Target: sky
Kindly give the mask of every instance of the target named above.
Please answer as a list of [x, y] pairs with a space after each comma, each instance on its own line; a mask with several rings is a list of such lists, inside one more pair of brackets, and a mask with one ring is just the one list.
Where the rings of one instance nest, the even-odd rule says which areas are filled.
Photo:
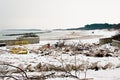
[[120, 0], [0, 0], [0, 28], [3, 29], [58, 29], [73, 28], [82, 27], [87, 24], [98, 23], [119, 23], [120, 19]]

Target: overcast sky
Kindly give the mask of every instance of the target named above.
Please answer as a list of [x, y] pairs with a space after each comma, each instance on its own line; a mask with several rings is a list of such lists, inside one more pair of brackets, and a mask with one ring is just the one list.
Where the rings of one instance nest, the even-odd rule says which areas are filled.
[[120, 0], [0, 0], [0, 27], [1, 29], [24, 28], [44, 29], [62, 28], [81, 27], [87, 24], [96, 23], [119, 23], [120, 19]]

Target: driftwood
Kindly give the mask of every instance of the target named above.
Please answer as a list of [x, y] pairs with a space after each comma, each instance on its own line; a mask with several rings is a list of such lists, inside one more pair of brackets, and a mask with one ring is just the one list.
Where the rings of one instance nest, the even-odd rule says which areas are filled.
[[[2, 75], [0, 75], [0, 78], [4, 79], [7, 78], [6, 80], [8, 79], [8, 80], [12, 79], [17, 80], [21, 77], [21, 79], [26, 80], [28, 80], [28, 77], [25, 71], [18, 67], [8, 64], [0, 64], [0, 66], [7, 66], [5, 67], [7, 68], [3, 67], [3, 71], [5, 72], [0, 72]], [[15, 68], [21, 72], [17, 72], [18, 73], [22, 75], [20, 76], [13, 75], [13, 73], [17, 73], [15, 72], [10, 73], [12, 72], [6, 69], [9, 67], [11, 67]]]

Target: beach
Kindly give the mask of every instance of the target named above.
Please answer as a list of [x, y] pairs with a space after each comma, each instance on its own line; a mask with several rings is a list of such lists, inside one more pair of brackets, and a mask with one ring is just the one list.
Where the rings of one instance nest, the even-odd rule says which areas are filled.
[[[120, 71], [120, 53], [119, 55], [120, 50], [119, 48], [112, 46], [109, 44], [99, 45], [99, 39], [102, 38], [106, 38], [114, 35], [118, 32], [117, 31], [99, 30], [94, 30], [90, 31], [65, 31], [63, 34], [63, 31], [55, 31], [52, 33], [46, 33], [41, 35], [44, 35], [56, 33], [57, 33], [54, 37], [53, 35], [46, 37], [48, 36], [43, 37], [45, 36], [40, 37], [40, 42], [37, 44], [20, 45], [0, 47], [0, 64], [5, 64], [9, 64], [18, 67], [24, 71], [27, 75], [27, 78], [20, 75], [19, 76], [20, 80], [24, 80], [25, 78], [29, 80], [38, 80], [41, 78], [44, 80], [81, 80], [85, 78], [92, 78], [89, 80], [119, 80], [120, 78], [119, 69]], [[15, 47], [26, 48], [28, 52], [27, 54], [14, 54], [10, 52], [11, 47], [12, 48]], [[0, 69], [7, 70], [11, 72], [16, 72], [16, 74], [10, 74], [13, 76], [17, 78], [19, 77], [15, 76], [22, 72], [17, 69], [12, 67], [3, 68], [2, 65], [0, 65]], [[55, 45], [59, 41], [59, 45], [55, 46]], [[45, 44], [50, 44], [50, 47], [49, 47]], [[60, 45], [60, 44], [64, 44], [65, 45]], [[32, 79], [35, 78], [37, 79]]]

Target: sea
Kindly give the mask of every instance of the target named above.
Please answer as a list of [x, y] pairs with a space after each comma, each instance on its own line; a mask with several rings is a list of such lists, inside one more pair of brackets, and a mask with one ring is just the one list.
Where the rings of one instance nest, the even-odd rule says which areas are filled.
[[58, 39], [62, 36], [70, 32], [74, 32], [73, 31], [67, 30], [35, 30], [29, 29], [31, 30], [27, 29], [29, 30], [25, 29], [26, 30], [22, 29], [8, 29], [6, 30], [0, 30], [0, 40], [9, 40], [16, 39], [16, 38], [21, 36], [22, 35], [11, 36], [7, 36], [5, 35], [11, 34], [15, 34], [28, 33], [34, 33], [40, 37], [40, 40], [44, 40], [53, 39]]

